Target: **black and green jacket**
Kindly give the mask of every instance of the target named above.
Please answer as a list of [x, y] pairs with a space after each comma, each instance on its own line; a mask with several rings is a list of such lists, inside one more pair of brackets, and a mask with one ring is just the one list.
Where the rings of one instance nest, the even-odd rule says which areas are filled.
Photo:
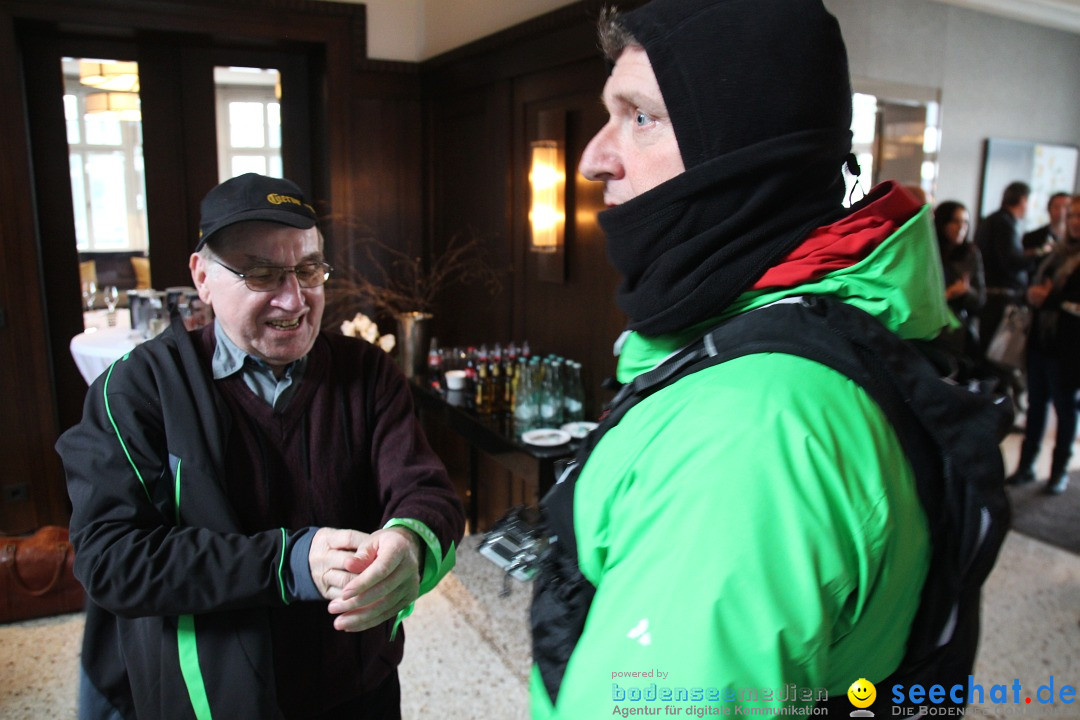
[[[282, 677], [274, 653], [272, 627], [289, 622], [290, 613], [325, 614], [325, 608], [297, 601], [290, 572], [290, 553], [306, 528], [275, 527], [253, 532], [242, 526], [227, 484], [245, 481], [227, 474], [229, 443], [236, 431], [223, 397], [214, 385], [205, 356], [178, 323], [157, 338], [143, 344], [109, 368], [89, 389], [82, 422], [64, 434], [56, 445], [65, 465], [72, 506], [71, 535], [76, 551], [75, 572], [89, 596], [82, 662], [85, 678], [123, 717], [264, 719], [289, 717], [278, 700], [283, 688], [295, 696], [296, 678]], [[430, 529], [442, 551], [436, 561], [438, 577], [449, 569], [464, 527], [461, 506], [440, 465], [415, 426], [407, 385], [380, 349], [345, 338], [322, 335], [311, 352], [326, 356], [327, 373], [306, 373], [303, 382], [319, 382], [319, 392], [336, 392], [331, 415], [339, 410], [358, 420], [339, 423], [333, 442], [357, 448], [349, 481], [376, 483], [375, 491], [360, 494], [379, 503], [347, 512], [356, 524], [334, 524], [314, 510], [311, 524], [374, 531], [393, 518], [411, 518]], [[403, 637], [391, 637], [391, 622], [365, 632], [339, 636], [354, 644], [345, 650], [360, 669], [355, 688], [358, 694], [381, 683], [400, 661]], [[422, 592], [437, 583], [428, 556]], [[325, 419], [311, 422], [325, 429]]]

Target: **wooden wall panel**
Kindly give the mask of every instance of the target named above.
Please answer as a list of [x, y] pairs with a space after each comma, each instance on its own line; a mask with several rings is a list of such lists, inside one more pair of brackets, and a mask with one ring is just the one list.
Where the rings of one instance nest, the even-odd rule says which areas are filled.
[[[0, 375], [0, 455], [4, 460], [4, 471], [0, 475], [0, 532], [19, 533], [30, 531], [43, 524], [66, 522], [67, 505], [57, 457], [52, 449], [58, 430], [47, 345], [44, 335], [45, 322], [41, 280], [42, 272], [35, 236], [33, 197], [27, 177], [30, 165], [30, 149], [14, 23], [12, 17], [0, 9], [0, 97], [6, 99], [0, 107], [0, 137], [4, 137], [4, 150], [0, 155], [0, 197], [5, 198], [4, 212], [0, 213], [0, 365], [4, 370]], [[17, 499], [23, 485], [29, 497]], [[77, 275], [70, 280], [77, 294]]]
[[[433, 231], [436, 237], [455, 227], [500, 228], [496, 251], [511, 264], [503, 294], [493, 299], [455, 295], [442, 306], [442, 329], [449, 344], [490, 341], [483, 333], [509, 326], [503, 337], [527, 338], [535, 351], [560, 354], [583, 362], [589, 414], [596, 414], [607, 397], [600, 383], [615, 371], [611, 349], [626, 320], [613, 304], [618, 277], [607, 261], [604, 240], [594, 216], [602, 207], [601, 187], [577, 175], [576, 166], [585, 145], [607, 118], [598, 100], [607, 71], [596, 49], [593, 2], [574, 5], [430, 61], [425, 68], [431, 154], [429, 174]], [[539, 113], [561, 113], [566, 118], [565, 151], [569, 173], [564, 283], [555, 284], [541, 280], [540, 258], [528, 251], [528, 143], [536, 138]]]
[[42, 325], [46, 330], [55, 394], [55, 408], [61, 429], [69, 427], [80, 417], [86, 386], [67, 348], [71, 337], [83, 330], [81, 299], [65, 120], [63, 113], [63, 78], [57, 46], [47, 34], [40, 35], [40, 40], [26, 37], [38, 31], [36, 26], [19, 27], [27, 91], [25, 95], [29, 117], [36, 118], [29, 126], [33, 171], [31, 184], [37, 203], [37, 226], [35, 234], [22, 240], [40, 253], [46, 320]]
[[[347, 107], [353, 120], [347, 139], [352, 159], [348, 165], [339, 168], [345, 175], [338, 184], [348, 187], [347, 196], [335, 206], [326, 227], [328, 257], [342, 275], [348, 267], [367, 274], [372, 272], [363, 244], [372, 239], [417, 256], [424, 254], [423, 233], [426, 221], [422, 199], [424, 163], [421, 90], [418, 67], [412, 64], [381, 62], [366, 63], [354, 79], [354, 91], [349, 95], [331, 98], [328, 106], [331, 112], [343, 106]], [[329, 307], [325, 322], [330, 328], [360, 311], [373, 313], [358, 300], [349, 302], [340, 308]], [[378, 318], [385, 332], [394, 332], [392, 318]], [[333, 290], [335, 286], [333, 278], [329, 287]]]
[[511, 166], [512, 111], [509, 84], [499, 82], [486, 89], [440, 98], [432, 103], [427, 116], [432, 138], [431, 190], [431, 229], [428, 245], [431, 253], [440, 253], [454, 236], [478, 236], [484, 244], [487, 261], [502, 273], [502, 290], [494, 297], [481, 287], [455, 286], [442, 297], [438, 308], [435, 329], [442, 345], [490, 345], [525, 339], [524, 329], [511, 326], [512, 304], [518, 276], [513, 265], [511, 207], [514, 179]]

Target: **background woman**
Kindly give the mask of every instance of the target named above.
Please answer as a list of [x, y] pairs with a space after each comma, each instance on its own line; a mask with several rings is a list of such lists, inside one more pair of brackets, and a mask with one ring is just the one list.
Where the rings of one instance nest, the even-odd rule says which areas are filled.
[[963, 204], [951, 200], [940, 203], [934, 213], [935, 225], [944, 273], [946, 301], [962, 326], [962, 331], [957, 333], [950, 344], [960, 361], [960, 375], [968, 379], [982, 364], [980, 345], [979, 313], [987, 298], [981, 254], [969, 236], [970, 224], [970, 214]]

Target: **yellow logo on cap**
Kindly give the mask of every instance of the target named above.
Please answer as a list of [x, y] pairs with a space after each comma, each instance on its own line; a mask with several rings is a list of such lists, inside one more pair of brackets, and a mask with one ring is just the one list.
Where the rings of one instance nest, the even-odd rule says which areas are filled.
[[290, 196], [271, 193], [266, 196], [269, 203], [277, 205], [284, 203], [289, 203], [297, 205], [303, 205], [302, 201], [297, 198]]
[[291, 196], [272, 193], [267, 195], [267, 201], [275, 205], [286, 203], [292, 204], [306, 208], [310, 213], [315, 214], [314, 208], [309, 204], [303, 202], [299, 199]]

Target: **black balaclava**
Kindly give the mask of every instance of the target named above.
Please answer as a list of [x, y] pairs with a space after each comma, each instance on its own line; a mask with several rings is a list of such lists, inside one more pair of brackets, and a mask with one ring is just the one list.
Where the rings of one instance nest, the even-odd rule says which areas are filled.
[[623, 276], [616, 301], [630, 319], [630, 328], [651, 336], [672, 332], [716, 316], [816, 228], [844, 215], [842, 166], [850, 152], [851, 94], [846, 54], [838, 25], [819, 0], [655, 0], [618, 18], [647, 52], [670, 116], [686, 172], [598, 216], [607, 237], [609, 258]]

